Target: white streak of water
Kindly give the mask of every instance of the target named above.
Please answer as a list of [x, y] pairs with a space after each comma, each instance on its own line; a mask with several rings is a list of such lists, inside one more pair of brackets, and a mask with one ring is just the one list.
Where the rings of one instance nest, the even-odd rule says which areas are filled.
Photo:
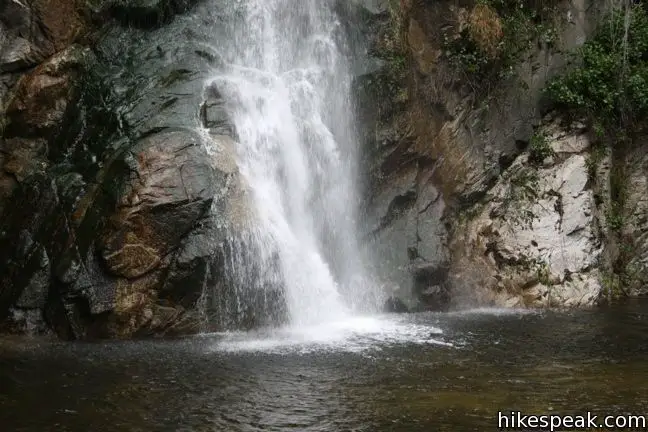
[[[239, 136], [238, 161], [240, 170], [250, 189], [256, 218], [249, 226], [242, 246], [247, 259], [236, 253], [231, 256], [233, 272], [244, 289], [262, 290], [279, 285], [285, 296], [291, 324], [299, 326], [338, 321], [350, 316], [354, 309], [372, 310], [377, 303], [376, 284], [371, 282], [356, 237], [356, 206], [358, 202], [355, 189], [356, 155], [353, 112], [350, 100], [352, 78], [342, 28], [333, 10], [334, 2], [327, 0], [240, 0], [231, 4], [240, 19], [233, 40], [227, 44], [223, 57], [228, 64], [225, 72], [214, 77], [213, 81], [225, 97]], [[257, 263], [256, 270], [244, 267], [251, 260]]]

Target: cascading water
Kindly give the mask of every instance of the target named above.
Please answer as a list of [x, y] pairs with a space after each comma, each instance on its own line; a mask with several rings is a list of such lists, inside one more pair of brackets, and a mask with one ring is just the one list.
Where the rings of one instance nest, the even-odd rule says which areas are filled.
[[240, 0], [231, 2], [238, 20], [233, 39], [221, 48], [227, 67], [212, 80], [225, 98], [239, 137], [238, 165], [250, 191], [251, 206], [255, 214], [245, 232], [232, 241], [228, 252], [230, 272], [237, 290], [267, 292], [278, 289], [283, 293], [292, 325], [313, 324], [342, 319], [353, 311], [373, 309], [379, 300], [376, 284], [372, 283], [356, 238], [356, 206], [358, 202], [355, 187], [356, 141], [354, 131], [353, 110], [350, 99], [352, 77], [344, 31], [334, 12], [334, 0]]

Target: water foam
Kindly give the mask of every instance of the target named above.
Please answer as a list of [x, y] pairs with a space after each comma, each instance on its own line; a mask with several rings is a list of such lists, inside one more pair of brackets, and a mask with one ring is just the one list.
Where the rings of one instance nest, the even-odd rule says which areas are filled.
[[231, 332], [211, 334], [216, 340], [209, 350], [216, 352], [240, 353], [253, 352], [276, 353], [306, 353], [322, 351], [360, 352], [379, 349], [392, 345], [407, 344], [428, 344], [453, 347], [453, 343], [444, 340], [443, 332], [440, 328], [427, 324], [412, 323], [408, 316], [395, 316], [358, 316], [336, 321], [300, 327], [292, 326], [282, 328], [258, 330], [251, 332]]

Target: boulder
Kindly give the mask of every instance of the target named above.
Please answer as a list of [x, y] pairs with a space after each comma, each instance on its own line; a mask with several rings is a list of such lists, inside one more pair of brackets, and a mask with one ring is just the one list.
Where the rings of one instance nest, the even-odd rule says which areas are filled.
[[156, 268], [162, 260], [209, 210], [216, 191], [215, 179], [205, 149], [201, 144], [200, 138], [186, 131], [172, 130], [152, 135], [143, 139], [137, 146], [142, 149], [135, 154], [135, 176], [119, 199], [118, 212], [113, 216], [100, 250], [109, 270], [116, 275], [128, 278], [136, 278]]
[[12, 97], [7, 106], [4, 137], [46, 137], [50, 138], [58, 132], [62, 124], [68, 108], [75, 98], [75, 91], [78, 87], [78, 80], [84, 69], [92, 60], [92, 54], [90, 50], [77, 45], [73, 45], [55, 55], [21, 78]]
[[5, 0], [0, 6], [0, 52], [0, 73], [21, 70], [37, 65], [55, 53], [68, 47], [85, 29], [85, 23], [80, 14], [76, 0], [36, 0], [29, 2], [14, 0]]

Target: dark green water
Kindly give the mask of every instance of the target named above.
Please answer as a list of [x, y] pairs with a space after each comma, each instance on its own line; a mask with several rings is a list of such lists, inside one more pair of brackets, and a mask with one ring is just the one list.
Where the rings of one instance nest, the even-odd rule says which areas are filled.
[[175, 341], [88, 343], [62, 343], [38, 339], [0, 339], [0, 423], [2, 431], [466, 431], [497, 430], [497, 410], [519, 410], [529, 413], [573, 414], [591, 411], [597, 414], [648, 414], [648, 302], [642, 301], [591, 311], [524, 313], [499, 311], [476, 311], [463, 313], [403, 315], [361, 320], [313, 329], [233, 335], [214, 335]]

